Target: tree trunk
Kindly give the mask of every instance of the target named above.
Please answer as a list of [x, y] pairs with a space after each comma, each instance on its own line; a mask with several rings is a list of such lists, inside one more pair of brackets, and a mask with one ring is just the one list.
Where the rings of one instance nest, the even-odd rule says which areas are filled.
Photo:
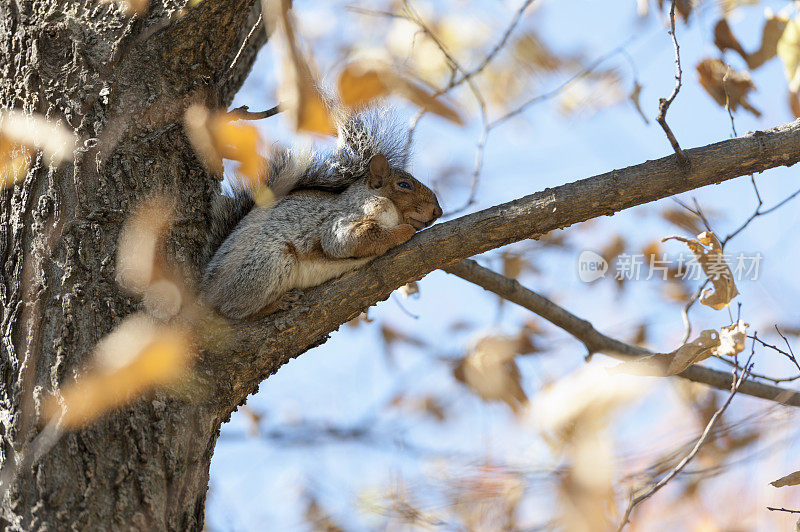
[[[184, 0], [153, 0], [146, 15], [126, 19], [114, 5], [97, 0], [0, 0], [0, 108], [40, 113], [71, 128], [81, 140], [71, 163], [56, 167], [43, 155], [36, 156], [23, 182], [0, 192], [0, 304], [3, 308], [0, 350], [0, 456], [4, 465], [19, 463], [39, 431], [43, 398], [80, 372], [97, 341], [138, 308], [138, 302], [121, 292], [115, 280], [116, 245], [121, 226], [139, 200], [159, 191], [175, 199], [177, 214], [167, 245], [170, 255], [195, 281], [206, 261], [210, 204], [221, 182], [203, 169], [183, 133], [182, 116], [191, 102], [226, 108], [266, 39], [260, 30], [249, 43], [243, 41], [259, 15], [251, 0], [207, 0], [183, 11]], [[231, 324], [228, 342], [200, 355], [195, 370], [203, 391], [203, 399], [157, 394], [103, 417], [87, 429], [67, 433], [31, 467], [22, 467], [10, 490], [0, 487], [3, 525], [10, 529], [201, 529], [211, 456], [220, 425], [260, 382], [290, 360], [323, 341], [340, 325], [407, 282], [486, 250], [698, 187], [800, 161], [800, 121], [774, 129], [684, 152], [689, 165], [679, 165], [674, 155], [561, 186], [434, 226], [359, 270], [305, 292], [293, 308], [259, 319]], [[714, 385], [719, 373], [706, 368], [696, 380]], [[757, 395], [784, 397], [776, 386]], [[229, 75], [229, 66], [244, 43], [243, 52]]]
[[[249, 43], [225, 85], [217, 87], [258, 14], [251, 0], [207, 1], [181, 12], [182, 0], [153, 1], [146, 16], [128, 18], [113, 4], [95, 0], [1, 0], [0, 11], [0, 108], [39, 113], [72, 129], [81, 140], [72, 163], [55, 167], [42, 155], [36, 156], [23, 183], [0, 193], [0, 243], [2, 326], [0, 417], [3, 463], [15, 460], [36, 433], [42, 398], [80, 370], [94, 344], [138, 305], [119, 291], [115, 279], [116, 244], [121, 225], [139, 199], [160, 190], [177, 199], [177, 221], [168, 246], [177, 261], [195, 275], [204, 262], [210, 200], [219, 190], [219, 176], [209, 175], [197, 160], [183, 132], [182, 113], [191, 102], [227, 106], [246, 75], [258, 49], [266, 40], [262, 31]], [[188, 402], [160, 394], [105, 417], [87, 429], [66, 434], [33, 468], [24, 468], [2, 503], [2, 520], [8, 529], [201, 529], [210, 460], [221, 422], [231, 411], [210, 402]]]

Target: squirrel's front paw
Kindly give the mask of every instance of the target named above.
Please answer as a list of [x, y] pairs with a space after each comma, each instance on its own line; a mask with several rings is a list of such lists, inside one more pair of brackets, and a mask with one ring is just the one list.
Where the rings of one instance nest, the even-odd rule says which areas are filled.
[[396, 245], [404, 243], [411, 239], [416, 232], [416, 229], [412, 225], [408, 224], [401, 224], [393, 228], [395, 236]]

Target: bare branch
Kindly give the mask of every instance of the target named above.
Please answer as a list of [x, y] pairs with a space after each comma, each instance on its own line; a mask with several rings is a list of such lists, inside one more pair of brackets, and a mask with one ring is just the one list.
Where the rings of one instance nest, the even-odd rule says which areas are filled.
[[[576, 316], [544, 297], [524, 287], [518, 282], [483, 267], [471, 260], [466, 260], [443, 269], [496, 294], [533, 312], [561, 328], [582, 342], [589, 353], [603, 353], [623, 360], [653, 355], [651, 351], [616, 340], [597, 331], [591, 323]], [[800, 407], [800, 393], [782, 388], [748, 380], [742, 383], [741, 393], [793, 406]], [[716, 388], [726, 390], [730, 389], [730, 376], [726, 373], [695, 365], [688, 368], [677, 375], [685, 379], [706, 384]]]
[[[293, 358], [325, 341], [331, 332], [375, 302], [388, 298], [392, 291], [439, 268], [447, 267], [465, 258], [523, 239], [536, 238], [553, 230], [714, 183], [780, 166], [788, 166], [800, 161], [800, 123], [790, 123], [766, 132], [760, 132], [687, 151], [693, 160], [689, 171], [684, 171], [673, 156], [610, 172], [553, 188], [439, 224], [418, 234], [408, 242], [375, 259], [369, 264], [336, 280], [305, 291], [296, 305], [285, 311], [254, 320], [231, 323], [231, 344], [203, 356], [200, 368], [216, 386], [227, 390], [217, 396], [226, 403], [232, 396], [242, 400], [257, 387], [258, 383]], [[691, 372], [697, 380], [717, 387], [725, 386], [726, 379], [708, 368], [692, 367]], [[761, 383], [744, 383], [758, 388], [763, 397], [776, 398], [775, 388]], [[218, 375], [230, 375], [221, 383]], [[793, 393], [789, 401], [797, 400]]]
[[688, 161], [678, 142], [666, 121], [666, 114], [671, 104], [676, 97], [681, 87], [682, 81], [682, 71], [680, 61], [679, 45], [677, 41], [675, 29], [675, 14], [676, 0], [672, 0], [670, 11], [670, 28], [669, 33], [671, 37], [675, 53], [676, 75], [675, 74], [676, 83], [670, 96], [667, 99], [661, 98], [659, 102], [659, 113], [655, 120], [660, 124], [672, 146], [681, 165], [686, 166]]
[[719, 418], [729, 405], [744, 381], [752, 366], [751, 362], [753, 355], [752, 351], [745, 366], [745, 370], [736, 378], [736, 370], [734, 370], [734, 380], [731, 387], [731, 391], [726, 401], [713, 415], [706, 426], [702, 434], [690, 452], [667, 474], [658, 482], [643, 493], [630, 499], [621, 523], [618, 529], [618, 532], [622, 530], [629, 522], [631, 514], [637, 505], [650, 497], [662, 488], [683, 470], [686, 465], [696, 456], [702, 446], [708, 438], [714, 426]]

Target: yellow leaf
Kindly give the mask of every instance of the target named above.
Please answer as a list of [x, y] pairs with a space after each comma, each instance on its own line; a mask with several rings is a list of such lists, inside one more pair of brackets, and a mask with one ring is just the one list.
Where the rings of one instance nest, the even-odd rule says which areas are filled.
[[456, 110], [416, 83], [397, 73], [397, 69], [382, 61], [366, 59], [349, 64], [340, 75], [339, 82], [339, 89], [343, 102], [347, 105], [358, 107], [367, 103], [371, 100], [392, 93], [398, 94], [423, 109], [438, 115], [459, 125], [463, 125], [463, 121]]
[[26, 175], [32, 156], [32, 151], [28, 148], [22, 145], [14, 143], [0, 133], [0, 190], [14, 185]]
[[295, 130], [336, 136], [336, 127], [331, 108], [319, 90], [317, 81], [318, 77], [309, 60], [301, 50], [291, 12], [289, 0], [281, 0], [274, 2], [263, 2], [267, 10], [267, 24], [275, 27], [272, 37], [276, 42], [282, 58], [282, 72], [279, 88], [279, 96], [281, 111], [292, 121], [292, 126]]
[[187, 372], [192, 354], [190, 341], [186, 333], [176, 328], [155, 325], [150, 318], [140, 314], [129, 317], [114, 331], [101, 340], [95, 349], [94, 366], [45, 403], [45, 415], [49, 418], [59, 418], [64, 428], [75, 428], [84, 426], [111, 410], [132, 402], [154, 387], [173, 383]]
[[350, 107], [360, 107], [364, 106], [374, 99], [384, 97], [389, 93], [389, 89], [381, 79], [380, 75], [374, 71], [365, 71], [354, 64], [350, 64], [339, 75], [338, 83], [339, 95], [343, 104]]
[[794, 486], [800, 484], [800, 471], [796, 471], [786, 476], [780, 478], [770, 483], [771, 485], [775, 487]]
[[186, 132], [195, 151], [209, 171], [219, 176], [223, 173], [222, 158], [239, 161], [236, 172], [253, 184], [258, 184], [265, 180], [267, 168], [265, 159], [258, 153], [262, 142], [256, 126], [240, 122], [236, 114], [222, 111], [211, 112], [202, 105], [194, 104], [187, 109], [184, 118]]
[[789, 20], [777, 44], [776, 52], [783, 62], [785, 70], [786, 77], [789, 82], [789, 88], [791, 92], [796, 92], [800, 91], [800, 21], [796, 19]]
[[101, 0], [105, 3], [113, 3], [117, 5], [125, 15], [143, 14], [146, 13], [150, 2], [149, 0]]

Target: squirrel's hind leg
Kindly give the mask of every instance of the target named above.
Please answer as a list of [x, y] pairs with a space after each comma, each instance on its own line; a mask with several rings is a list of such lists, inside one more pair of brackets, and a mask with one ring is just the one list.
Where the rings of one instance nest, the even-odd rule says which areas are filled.
[[242, 319], [255, 315], [269, 306], [288, 290], [293, 271], [296, 267], [296, 259], [294, 255], [280, 250], [266, 250], [262, 248], [259, 252], [250, 254], [240, 263], [229, 262], [226, 268], [218, 270], [212, 282], [216, 284], [211, 293], [210, 301], [224, 316], [234, 319]]

